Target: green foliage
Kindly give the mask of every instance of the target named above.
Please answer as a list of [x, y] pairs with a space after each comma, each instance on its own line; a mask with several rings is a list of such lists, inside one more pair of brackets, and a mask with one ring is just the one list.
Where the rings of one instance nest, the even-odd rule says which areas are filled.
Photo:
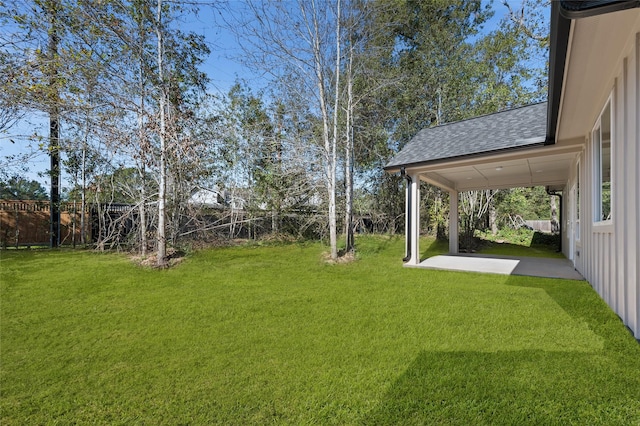
[[255, 93], [244, 84], [237, 81], [223, 100], [223, 114], [221, 118], [224, 127], [225, 143], [220, 146], [219, 160], [222, 167], [217, 176], [219, 186], [232, 190], [239, 190], [233, 185], [242, 186], [247, 195], [246, 208], [259, 212], [266, 210], [272, 213], [271, 231], [275, 233], [284, 232], [303, 233], [301, 229], [295, 230], [285, 229], [284, 214], [291, 212], [299, 213], [310, 208], [310, 200], [314, 193], [313, 183], [314, 177], [313, 172], [320, 164], [309, 165], [310, 149], [304, 137], [304, 119], [300, 120], [295, 109], [286, 99], [280, 98], [268, 102], [262, 92]]
[[531, 245], [533, 236], [535, 231], [524, 228], [515, 229], [506, 227], [499, 230], [497, 234], [493, 235], [489, 232], [476, 231], [476, 235], [487, 241], [491, 241], [525, 246], [527, 247]]
[[[640, 423], [640, 346], [587, 282], [402, 268], [400, 259], [404, 242], [401, 238], [374, 237], [358, 239], [358, 260], [349, 264], [328, 265], [320, 259], [325, 247], [318, 244], [237, 247], [197, 252], [173, 270], [139, 269], [123, 256], [87, 252], [43, 251], [1, 252], [0, 267], [2, 397], [0, 407], [3, 425], [58, 423], [231, 424], [565, 424], [624, 425]], [[439, 253], [446, 245], [423, 239], [424, 252]]]
[[[546, 62], [548, 40], [534, 38], [541, 32], [547, 31], [543, 5], [527, 1], [526, 14], [521, 25], [507, 17], [492, 31], [480, 31], [493, 15], [492, 7], [505, 7], [481, 1], [457, 0], [405, 1], [380, 0], [361, 6], [369, 12], [364, 15], [369, 19], [363, 37], [364, 47], [357, 60], [365, 71], [356, 86], [363, 100], [357, 107], [357, 125], [366, 130], [356, 135], [362, 150], [358, 158], [361, 166], [367, 168], [380, 168], [422, 129], [543, 100], [546, 94]], [[387, 189], [392, 182], [382, 177], [372, 181], [373, 193], [380, 194], [378, 204], [389, 217], [403, 209], [403, 197], [389, 197]], [[436, 233], [443, 221], [439, 216], [438, 195], [432, 192], [433, 197], [426, 201], [430, 212], [429, 227]]]
[[476, 231], [475, 235], [483, 241], [482, 247], [479, 251], [486, 254], [509, 255], [518, 255], [536, 257], [555, 257], [562, 258], [565, 256], [558, 251], [560, 234], [546, 234], [524, 228], [515, 229], [506, 227], [499, 230], [495, 236], [490, 233], [492, 232]]
[[370, 208], [366, 213], [375, 213], [384, 217], [384, 221], [387, 223], [386, 228], [388, 231], [394, 233], [404, 229], [405, 206], [404, 208], [405, 193], [404, 188], [406, 184], [400, 176], [393, 175], [380, 171], [372, 175], [368, 182], [367, 187], [372, 200], [368, 205]]
[[551, 218], [550, 196], [546, 192], [544, 187], [539, 186], [537, 187], [515, 188], [497, 191], [495, 203], [499, 222], [501, 226], [510, 226], [509, 217], [520, 216], [525, 220], [546, 220]]
[[0, 181], [0, 199], [25, 200], [45, 200], [49, 198], [45, 188], [37, 181], [33, 180], [28, 180], [18, 176], [14, 176], [5, 181]]
[[426, 207], [426, 215], [424, 223], [428, 224], [427, 232], [431, 235], [435, 235], [437, 240], [443, 241], [448, 240], [447, 232], [448, 224], [449, 200], [449, 194], [437, 187], [427, 184], [421, 184], [421, 192], [424, 196]]

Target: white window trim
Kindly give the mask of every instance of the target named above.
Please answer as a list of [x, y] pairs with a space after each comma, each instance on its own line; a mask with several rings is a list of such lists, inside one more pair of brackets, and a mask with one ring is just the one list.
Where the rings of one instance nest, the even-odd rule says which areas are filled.
[[576, 245], [580, 243], [582, 233], [580, 227], [581, 216], [582, 210], [580, 205], [582, 198], [580, 195], [580, 185], [582, 181], [581, 175], [582, 171], [581, 162], [581, 154], [579, 154], [576, 163], [576, 173], [575, 198], [574, 202], [575, 204], [574, 208], [576, 209], [575, 214], [575, 227], [574, 231], [575, 241]]
[[[615, 138], [615, 118], [613, 90], [605, 102], [598, 115], [590, 134], [590, 138], [592, 143], [593, 161], [593, 170], [594, 174], [593, 185], [593, 214], [592, 221], [594, 228], [599, 228], [599, 231], [606, 232], [612, 229], [613, 219], [614, 192], [613, 188], [615, 184], [614, 179], [613, 166]], [[600, 220], [602, 213], [602, 198], [601, 175], [602, 171], [601, 156], [600, 152], [602, 141], [600, 136], [596, 145], [593, 136], [596, 129], [601, 127], [602, 115], [609, 104], [610, 112], [611, 139], [610, 146], [610, 188], [611, 186], [610, 202], [611, 218], [606, 220]]]

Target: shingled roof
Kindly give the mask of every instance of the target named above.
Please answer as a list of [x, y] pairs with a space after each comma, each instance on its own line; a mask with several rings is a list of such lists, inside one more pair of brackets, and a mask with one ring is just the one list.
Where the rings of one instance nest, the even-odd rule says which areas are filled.
[[406, 166], [418, 166], [440, 161], [499, 152], [507, 150], [526, 148], [545, 144], [547, 119], [547, 102], [531, 105], [421, 130], [384, 168], [388, 171], [394, 171]]

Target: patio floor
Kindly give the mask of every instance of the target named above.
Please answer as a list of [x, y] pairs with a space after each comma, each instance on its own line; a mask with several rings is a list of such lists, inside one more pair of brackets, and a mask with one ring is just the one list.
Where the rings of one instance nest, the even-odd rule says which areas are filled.
[[438, 255], [425, 259], [416, 267], [420, 268], [489, 273], [509, 275], [518, 275], [579, 280], [584, 280], [581, 274], [575, 270], [571, 262], [567, 259], [553, 258], [525, 257], [490, 255], [472, 254], [460, 254], [456, 255]]

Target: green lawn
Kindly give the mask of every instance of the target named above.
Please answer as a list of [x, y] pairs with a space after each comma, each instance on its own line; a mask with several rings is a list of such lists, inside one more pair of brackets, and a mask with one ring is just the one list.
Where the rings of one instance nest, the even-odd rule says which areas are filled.
[[[124, 256], [67, 251], [0, 251], [0, 329], [1, 381], [0, 424], [300, 424], [559, 424], [640, 425], [640, 346], [586, 282], [402, 268], [403, 240], [383, 237], [359, 238], [359, 261], [350, 264], [328, 265], [321, 260], [324, 247], [318, 244], [227, 248], [197, 252], [172, 270], [145, 270], [132, 265]], [[438, 252], [443, 247], [424, 239], [423, 253]]]
[[480, 238], [483, 242], [482, 246], [478, 252], [483, 254], [540, 257], [563, 258], [565, 257], [558, 249], [558, 237], [556, 237], [522, 228], [518, 230], [502, 229], [494, 236], [489, 232], [480, 232], [476, 231], [476, 236]]

